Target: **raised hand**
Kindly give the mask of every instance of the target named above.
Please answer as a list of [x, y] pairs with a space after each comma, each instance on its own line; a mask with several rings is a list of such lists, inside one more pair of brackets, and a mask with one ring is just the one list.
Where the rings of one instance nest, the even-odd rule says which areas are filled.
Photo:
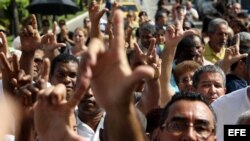
[[165, 47], [163, 51], [161, 56], [162, 62], [160, 81], [161, 87], [162, 96], [161, 99], [161, 107], [164, 107], [174, 94], [174, 93], [170, 87], [169, 85], [171, 77], [172, 69], [172, 65], [175, 55], [177, 46], [180, 41], [185, 37], [192, 34], [195, 34], [195, 31], [193, 30], [192, 29], [183, 31], [183, 25], [184, 17], [180, 15], [177, 17], [175, 19], [175, 24], [169, 25], [167, 28], [167, 30], [165, 36], [166, 41], [165, 42]]
[[20, 35], [21, 45], [21, 50], [24, 52], [33, 52], [38, 48], [40, 47], [41, 38], [39, 32], [38, 33], [37, 21], [35, 15], [31, 15], [30, 19], [28, 20], [30, 20], [27, 24], [23, 29], [23, 30]]
[[226, 74], [228, 73], [231, 65], [236, 62], [243, 58], [247, 57], [248, 54], [244, 53], [246, 54], [240, 54], [239, 50], [240, 46], [240, 35], [238, 34], [235, 35], [236, 42], [235, 44], [226, 49], [225, 55], [222, 61], [217, 62], [216, 64], [218, 64], [222, 69], [225, 73]]
[[132, 92], [139, 81], [143, 79], [152, 79], [154, 76], [154, 68], [147, 66], [139, 66], [132, 72], [127, 60], [126, 53], [124, 47], [124, 39], [123, 14], [121, 10], [116, 10], [114, 14], [113, 21], [113, 27], [114, 39], [112, 40], [109, 48], [105, 48], [102, 42], [98, 39], [92, 39], [89, 45], [89, 49], [86, 56], [82, 56], [87, 58], [86, 64], [90, 70], [91, 82], [91, 87], [93, 91], [95, 97], [99, 105], [105, 109], [107, 113], [107, 129], [109, 132], [109, 139], [114, 140], [118, 140], [122, 141], [128, 140], [133, 141], [144, 140], [145, 138], [144, 133], [141, 129], [140, 124], [136, 117], [135, 113], [134, 104], [132, 98]]
[[75, 127], [76, 121], [75, 123], [74, 110], [75, 106], [79, 103], [82, 97], [83, 93], [80, 95], [73, 95], [71, 99], [68, 101], [66, 101], [66, 88], [63, 84], [58, 84], [58, 85], [47, 88], [40, 91], [38, 97], [37, 102], [34, 109], [34, 116], [35, 128], [37, 132], [39, 140], [44, 141], [54, 141], [58, 140], [73, 141], [83, 141], [83, 139], [75, 133], [73, 129]]
[[153, 78], [154, 72], [152, 68], [147, 66], [141, 66], [135, 69], [133, 73], [127, 61], [126, 54], [124, 48], [124, 32], [123, 25], [122, 12], [116, 11], [114, 15], [114, 38], [111, 45], [110, 49], [106, 50], [102, 42], [97, 39], [92, 40], [89, 46], [89, 52], [88, 50], [90, 60], [89, 61], [92, 66], [92, 81], [91, 85], [94, 93], [101, 106], [108, 110], [115, 105], [123, 105], [124, 103], [129, 104], [130, 102], [131, 93], [134, 88], [136, 83], [143, 78]]
[[96, 24], [98, 23], [99, 25], [99, 22], [102, 16], [103, 16], [106, 11], [108, 11], [108, 10], [104, 8], [105, 9], [100, 10], [100, 6], [97, 2], [96, 0], [92, 0], [94, 1], [92, 2], [91, 3], [88, 10], [89, 10], [89, 16], [91, 23], [92, 24]]
[[104, 14], [107, 10], [108, 12], [108, 10], [104, 8], [105, 9], [100, 10], [100, 4], [97, 3], [96, 0], [95, 0], [90, 3], [92, 4], [90, 4], [88, 9], [89, 13], [89, 18], [91, 22], [91, 25], [90, 38], [97, 38], [102, 39], [102, 37], [99, 27], [99, 23], [101, 18]]
[[57, 43], [57, 41], [55, 35], [53, 33], [49, 33], [45, 35], [44, 35], [41, 40], [41, 44], [42, 46], [45, 51], [52, 51], [60, 47], [65, 46], [66, 46], [65, 43]]
[[195, 31], [193, 30], [189, 30], [183, 31], [183, 19], [181, 19], [177, 18], [175, 22], [175, 24], [169, 25], [167, 28], [166, 37], [165, 35], [166, 41], [166, 47], [177, 47], [178, 43], [184, 38], [182, 37], [185, 37], [192, 34], [195, 34]]
[[160, 77], [161, 71], [161, 60], [158, 55], [157, 55], [155, 46], [156, 40], [155, 38], [151, 38], [150, 41], [150, 45], [148, 49], [147, 54], [144, 54], [137, 43], [134, 44], [135, 48], [136, 54], [135, 58], [138, 58], [142, 64], [148, 65], [152, 66], [155, 70], [155, 73], [154, 78], [157, 79]]
[[7, 58], [5, 54], [3, 52], [1, 53], [0, 54], [0, 65], [2, 73], [2, 77], [4, 93], [7, 94], [13, 95], [14, 93], [14, 85], [11, 83], [13, 78], [16, 78], [20, 70], [20, 66], [18, 61], [18, 57], [14, 54], [12, 58], [12, 62], [11, 65]]
[[144, 54], [139, 47], [139, 45], [137, 44], [135, 44], [136, 55], [135, 58], [141, 58], [141, 62], [143, 62], [143, 64], [147, 64], [154, 68], [154, 78], [149, 80], [146, 80], [146, 84], [144, 88], [143, 94], [142, 94], [141, 98], [136, 105], [138, 109], [140, 109], [145, 115], [154, 108], [159, 107], [161, 93], [160, 84], [159, 78], [161, 74], [161, 60], [158, 56], [156, 52], [155, 44], [156, 40], [155, 38], [151, 38], [150, 41], [150, 46], [149, 46], [147, 54]]

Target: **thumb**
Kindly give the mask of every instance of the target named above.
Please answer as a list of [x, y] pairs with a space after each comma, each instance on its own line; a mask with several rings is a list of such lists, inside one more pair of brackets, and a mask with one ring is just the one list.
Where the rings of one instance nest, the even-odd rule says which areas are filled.
[[144, 65], [140, 66], [135, 69], [130, 77], [130, 81], [132, 81], [131, 83], [135, 84], [141, 80], [144, 79], [149, 80], [154, 78], [155, 71], [154, 70], [152, 67]]

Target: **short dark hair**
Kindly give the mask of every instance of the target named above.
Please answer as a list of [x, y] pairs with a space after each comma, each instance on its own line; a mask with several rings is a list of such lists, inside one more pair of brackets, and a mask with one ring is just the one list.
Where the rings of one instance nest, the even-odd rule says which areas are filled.
[[62, 63], [66, 63], [73, 62], [79, 64], [79, 61], [75, 56], [64, 53], [62, 54], [61, 54], [57, 56], [53, 59], [51, 63], [50, 76], [53, 76], [54, 74], [55, 69], [57, 64]]
[[139, 29], [139, 34], [140, 34], [144, 32], [150, 32], [153, 36], [156, 32], [156, 28], [155, 25], [153, 25], [149, 23], [145, 23], [141, 25]]
[[147, 12], [145, 11], [140, 11], [138, 15], [139, 17], [144, 16], [148, 16]]
[[215, 113], [213, 109], [207, 102], [203, 96], [199, 93], [195, 92], [184, 92], [182, 93], [176, 93], [167, 104], [164, 108], [160, 119], [160, 126], [163, 125], [169, 113], [169, 110], [172, 105], [177, 102], [182, 100], [193, 101], [199, 101], [205, 104], [211, 111], [214, 117], [214, 126], [216, 131], [216, 126], [217, 118]]

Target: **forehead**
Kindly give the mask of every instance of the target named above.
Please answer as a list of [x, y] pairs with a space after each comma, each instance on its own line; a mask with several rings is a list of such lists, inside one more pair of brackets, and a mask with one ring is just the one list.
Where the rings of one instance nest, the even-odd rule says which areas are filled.
[[41, 58], [44, 57], [44, 52], [43, 51], [39, 49], [40, 50], [36, 50], [34, 55], [37, 59], [37, 57]]
[[185, 100], [181, 100], [174, 103], [170, 106], [168, 115], [167, 120], [168, 121], [175, 117], [183, 117], [181, 118], [186, 119], [189, 121], [202, 120], [206, 120], [212, 123], [214, 118], [213, 119], [213, 114], [206, 104], [200, 101], [193, 101]]
[[224, 24], [220, 24], [215, 27], [215, 32], [213, 33], [228, 33], [228, 26]]
[[80, 29], [79, 29], [75, 31], [75, 35], [83, 35], [83, 31]]
[[202, 43], [200, 38], [196, 36], [194, 36], [193, 40], [196, 45], [199, 44], [201, 44]]
[[191, 76], [192, 77], [194, 73], [195, 70], [189, 70], [189, 69], [185, 71], [183, 69], [183, 72], [181, 72], [179, 78], [187, 77]]
[[55, 73], [59, 71], [62, 72], [77, 72], [78, 68], [78, 64], [75, 62], [69, 61], [71, 62], [60, 62], [56, 64], [55, 69]]
[[224, 82], [222, 75], [221, 77], [220, 73], [212, 72], [205, 72], [201, 74], [199, 78], [200, 81], [198, 82], [201, 83], [208, 81], [214, 81], [220, 83], [224, 84], [223, 83], [223, 80]]

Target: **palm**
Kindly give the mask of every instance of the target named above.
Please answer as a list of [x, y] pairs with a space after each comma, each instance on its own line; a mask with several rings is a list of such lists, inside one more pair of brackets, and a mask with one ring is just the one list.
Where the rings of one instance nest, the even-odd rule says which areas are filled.
[[40, 92], [37, 103], [35, 104], [34, 115], [36, 130], [39, 136], [43, 137], [47, 137], [51, 139], [52, 140], [62, 140], [62, 139], [66, 140], [64, 137], [66, 136], [73, 137], [72, 130], [74, 126], [75, 128], [75, 120], [73, 112], [74, 112], [74, 108], [80, 100], [83, 94], [79, 95], [74, 95], [72, 99], [68, 101], [66, 101], [66, 89], [64, 85], [60, 84], [56, 86], [48, 88], [41, 91]]
[[41, 38], [37, 28], [37, 23], [36, 19], [34, 15], [32, 15], [31, 18], [31, 24], [33, 25], [26, 25], [26, 26], [23, 31], [20, 35], [22, 51], [29, 52], [35, 51], [39, 46], [40, 48]]
[[[127, 61], [122, 60], [126, 60], [125, 55], [120, 54], [120, 55], [115, 53], [111, 51], [104, 54], [100, 57], [100, 60], [93, 69], [93, 79], [92, 81], [94, 93], [101, 93], [105, 94], [105, 96], [101, 96], [99, 101], [101, 102], [103, 101], [104, 102], [108, 100], [115, 102], [117, 97], [118, 98], [120, 97], [117, 95], [114, 97], [114, 94], [125, 93], [126, 94], [132, 93], [127, 90], [133, 91], [133, 86], [128, 85], [129, 78], [132, 74], [132, 71], [129, 66]], [[102, 98], [107, 98], [106, 100]], [[112, 88], [113, 89], [108, 89], [108, 88]], [[112, 99], [112, 98], [114, 98], [116, 99]]]
[[121, 11], [117, 10], [114, 14], [114, 37], [111, 42], [111, 46], [108, 51], [101, 42], [101, 41], [97, 39], [93, 39], [90, 44], [88, 53], [89, 53], [90, 60], [92, 67], [92, 77], [91, 86], [95, 95], [95, 97], [101, 106], [102, 106], [107, 110], [111, 108], [110, 106], [113, 105], [119, 106], [120, 105], [128, 104], [132, 95], [131, 94], [136, 83], [143, 78], [148, 76], [153, 78], [153, 69], [144, 66], [144, 70], [142, 67], [137, 68], [133, 73], [130, 67], [127, 60], [124, 45], [124, 38], [123, 17]]

